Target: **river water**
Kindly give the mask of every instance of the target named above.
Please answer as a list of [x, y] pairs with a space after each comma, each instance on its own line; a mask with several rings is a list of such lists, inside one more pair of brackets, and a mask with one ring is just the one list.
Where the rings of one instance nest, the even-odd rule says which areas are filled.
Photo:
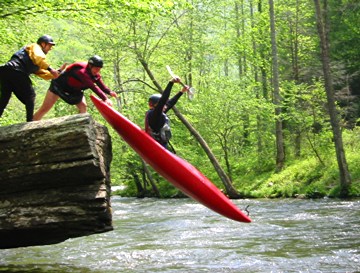
[[241, 223], [230, 220], [213, 212], [201, 205], [189, 199], [175, 199], [167, 200], [112, 197], [114, 231], [73, 239], [54, 245], [0, 250], [0, 272], [25, 272], [88, 273], [143, 272], [182, 273], [211, 272], [215, 273], [264, 272], [360, 272], [360, 200], [345, 201], [329, 199], [309, 200], [284, 199], [278, 200], [234, 200], [235, 204], [242, 209], [248, 206], [253, 223]]

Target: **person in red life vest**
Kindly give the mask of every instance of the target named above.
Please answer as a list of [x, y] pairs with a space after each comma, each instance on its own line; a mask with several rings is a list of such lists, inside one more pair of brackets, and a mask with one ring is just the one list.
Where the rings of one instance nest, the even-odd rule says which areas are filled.
[[100, 71], [103, 66], [103, 61], [100, 56], [94, 55], [86, 62], [76, 62], [68, 66], [64, 72], [56, 79], [52, 81], [42, 105], [34, 115], [33, 120], [40, 120], [53, 106], [60, 97], [62, 99], [70, 105], [76, 105], [80, 113], [87, 113], [87, 104], [83, 93], [85, 89], [90, 89], [96, 93], [106, 104], [112, 106], [112, 101], [107, 98], [106, 94], [117, 98], [117, 94], [109, 89], [103, 82], [100, 73]]
[[171, 80], [169, 82], [162, 94], [154, 94], [150, 96], [148, 101], [149, 109], [146, 113], [145, 120], [145, 129], [146, 133], [153, 137], [153, 138], [165, 148], [167, 148], [170, 139], [172, 135], [171, 133], [170, 126], [169, 118], [166, 114], [177, 102], [182, 95], [189, 90], [188, 86], [183, 87], [178, 93], [169, 100], [171, 90], [174, 84], [181, 82], [180, 78], [176, 76]]
[[[44, 35], [37, 39], [37, 43], [33, 43], [25, 46], [12, 55], [11, 59], [4, 65], [0, 67], [0, 117], [1, 117], [11, 97], [12, 93], [25, 105], [26, 111], [26, 121], [32, 121], [34, 112], [35, 99], [36, 95], [30, 78], [30, 74], [34, 74], [46, 80], [55, 79], [59, 76], [59, 71], [52, 68], [51, 67], [46, 60], [46, 56], [55, 44], [51, 36], [47, 35]], [[66, 64], [64, 64], [60, 69], [60, 70], [64, 68]]]

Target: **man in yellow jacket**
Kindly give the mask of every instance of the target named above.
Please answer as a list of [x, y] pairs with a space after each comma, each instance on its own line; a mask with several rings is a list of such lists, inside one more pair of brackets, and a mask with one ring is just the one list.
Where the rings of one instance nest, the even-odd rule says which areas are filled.
[[37, 43], [33, 43], [25, 46], [15, 53], [5, 65], [0, 67], [0, 118], [10, 99], [12, 92], [25, 105], [26, 111], [26, 121], [32, 121], [33, 117], [35, 98], [36, 95], [30, 78], [30, 74], [34, 74], [46, 80], [57, 78], [60, 72], [65, 66], [65, 63], [60, 69], [60, 71], [52, 68], [46, 61], [46, 55], [52, 48], [55, 44], [51, 36], [47, 35], [42, 35], [37, 41]]

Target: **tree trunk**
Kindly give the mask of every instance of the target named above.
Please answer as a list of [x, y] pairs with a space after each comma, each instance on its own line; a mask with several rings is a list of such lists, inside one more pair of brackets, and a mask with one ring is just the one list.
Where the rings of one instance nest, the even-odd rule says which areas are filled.
[[[316, 12], [318, 33], [320, 39], [321, 53], [322, 63], [324, 76], [326, 96], [327, 95], [328, 108], [334, 139], [336, 154], [340, 175], [340, 182], [341, 190], [340, 195], [343, 197], [347, 197], [349, 193], [349, 189], [351, 184], [351, 179], [345, 155], [343, 144], [341, 129], [339, 123], [335, 102], [331, 71], [330, 70], [329, 43], [325, 29], [328, 29], [326, 22], [326, 20], [324, 25], [323, 18], [322, 9], [320, 5], [320, 0], [314, 0]], [[326, 15], [326, 8], [324, 12]], [[326, 6], [326, 0], [324, 2]]]
[[143, 168], [147, 177], [149, 180], [152, 187], [153, 192], [154, 192], [156, 197], [161, 197], [160, 192], [157, 187], [156, 183], [155, 182], [147, 165], [146, 166], [146, 162], [141, 158]]
[[243, 197], [236, 191], [236, 190], [233, 186], [231, 180], [220, 165], [220, 164], [215, 156], [206, 142], [193, 126], [189, 123], [179, 111], [176, 107], [173, 107], [174, 112], [176, 115], [186, 127], [195, 138], [204, 150], [215, 169], [223, 184], [225, 188], [226, 192], [226, 193], [230, 198], [234, 198], [234, 199]]
[[279, 86], [278, 63], [278, 59], [276, 37], [275, 20], [274, 9], [274, 5], [273, 0], [269, 0], [270, 19], [271, 35], [272, 56], [273, 76], [273, 82], [275, 111], [275, 115], [276, 121], [275, 119], [276, 145], [276, 149], [277, 153], [276, 158], [276, 171], [278, 172], [282, 170], [284, 166], [285, 160], [284, 144], [283, 135], [283, 127], [281, 115], [281, 99]]
[[[259, 92], [256, 92], [256, 98], [260, 100], [262, 96], [267, 102], [269, 99], [268, 91], [267, 74], [266, 70], [267, 58], [267, 48], [266, 41], [258, 42], [257, 44], [254, 40], [256, 46], [256, 50], [258, 51], [260, 58], [260, 63], [259, 67], [260, 73], [259, 78], [261, 88]], [[267, 145], [263, 138], [262, 132], [266, 130], [267, 125], [264, 121], [260, 114], [257, 114], [257, 157], [259, 162], [265, 161], [263, 155]], [[258, 0], [257, 7], [259, 13], [262, 14], [263, 10], [262, 5], [262, 0]], [[253, 23], [252, 25], [254, 26], [256, 25], [259, 29], [260, 37], [264, 37], [263, 26], [259, 26]], [[253, 18], [253, 15], [250, 16]], [[255, 81], [258, 82], [258, 80]]]
[[[202, 137], [197, 131], [185, 118], [179, 111], [175, 106], [172, 108], [175, 114], [190, 132], [195, 138], [199, 143], [204, 150], [215, 169], [221, 180], [225, 188], [227, 195], [231, 198], [241, 198], [240, 194], [236, 190], [233, 186], [231, 181], [212, 152], [210, 148]], [[162, 89], [160, 85], [156, 80], [154, 76], [148, 66], [147, 62], [141, 57], [140, 53], [138, 53], [138, 58], [149, 77], [152, 81], [154, 85], [158, 88], [159, 92], [162, 92]]]

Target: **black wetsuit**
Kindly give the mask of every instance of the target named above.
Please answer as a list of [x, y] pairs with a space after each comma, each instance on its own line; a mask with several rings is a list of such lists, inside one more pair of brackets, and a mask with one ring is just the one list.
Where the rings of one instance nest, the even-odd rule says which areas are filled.
[[173, 82], [169, 82], [164, 91], [159, 101], [155, 107], [151, 109], [146, 112], [145, 124], [145, 128], [146, 132], [150, 135], [162, 145], [166, 148], [168, 143], [168, 142], [160, 138], [160, 132], [164, 125], [168, 122], [168, 118], [166, 114], [177, 102], [180, 97], [181, 97], [183, 93], [179, 92], [173, 97], [169, 101], [171, 90], [174, 84]]

